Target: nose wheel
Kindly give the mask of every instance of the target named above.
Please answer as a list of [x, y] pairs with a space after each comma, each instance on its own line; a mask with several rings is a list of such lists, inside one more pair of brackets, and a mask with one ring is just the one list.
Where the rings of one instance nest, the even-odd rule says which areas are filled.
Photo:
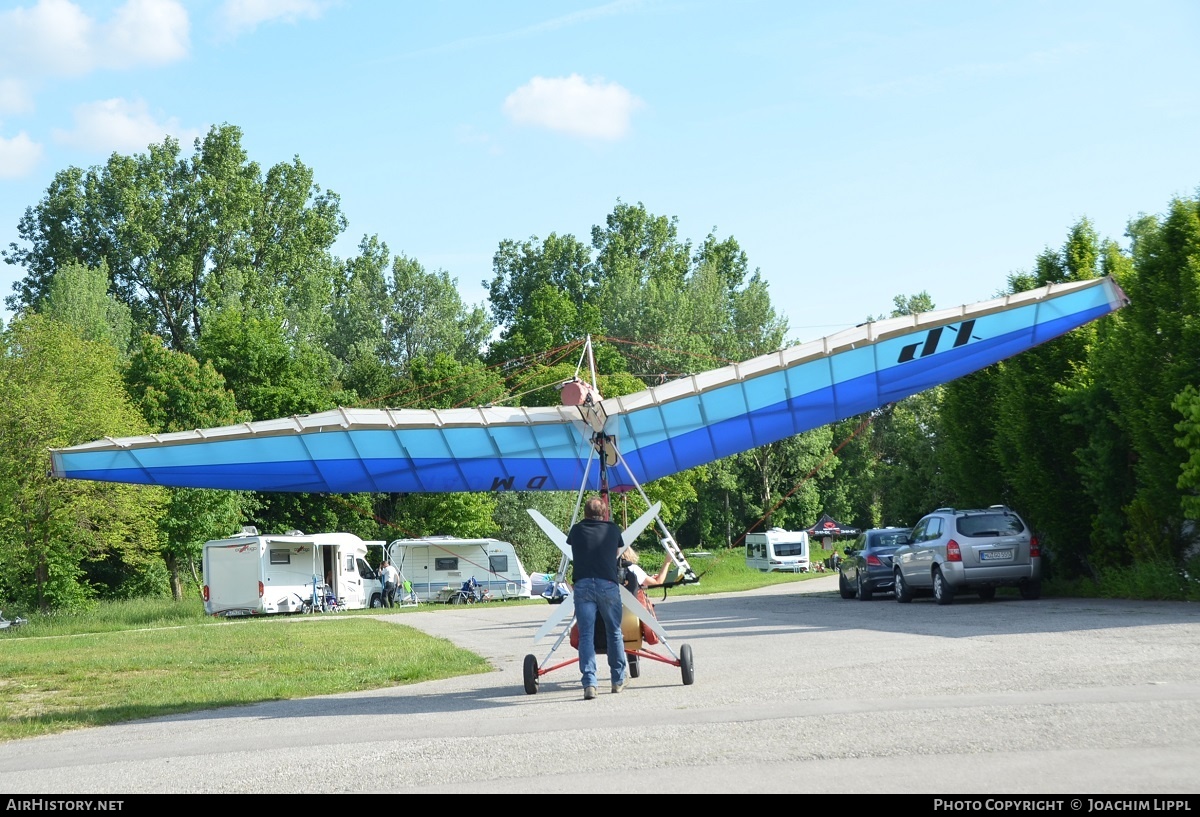
[[526, 693], [531, 695], [537, 693], [539, 688], [539, 680], [538, 661], [535, 655], [531, 654], [525, 656], [523, 669], [524, 689]]

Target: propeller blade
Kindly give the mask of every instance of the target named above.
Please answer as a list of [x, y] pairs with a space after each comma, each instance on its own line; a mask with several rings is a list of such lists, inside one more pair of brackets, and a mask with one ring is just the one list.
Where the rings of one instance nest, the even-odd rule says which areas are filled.
[[668, 637], [657, 620], [638, 600], [636, 596], [623, 586], [620, 586], [622, 604], [631, 611], [665, 643]]
[[622, 533], [622, 538], [626, 548], [630, 547], [634, 541], [657, 516], [661, 508], [661, 502], [656, 502], [641, 516]]
[[535, 634], [532, 643], [536, 643], [557, 627], [562, 621], [569, 616], [573, 616], [574, 610], [574, 603], [572, 595], [568, 595], [557, 607], [557, 609], [550, 615], [542, 626]]
[[560, 530], [542, 514], [537, 509], [527, 509], [528, 513], [538, 526], [569, 560], [572, 558], [571, 548], [567, 545], [567, 535]]

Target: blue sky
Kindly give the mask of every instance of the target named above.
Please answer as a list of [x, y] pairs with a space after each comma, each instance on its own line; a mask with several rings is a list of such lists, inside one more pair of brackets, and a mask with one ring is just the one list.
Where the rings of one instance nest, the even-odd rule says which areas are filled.
[[[265, 168], [298, 157], [314, 170], [317, 185], [338, 193], [350, 225], [335, 251], [348, 258], [364, 235], [377, 235], [392, 249], [455, 278], [467, 304], [482, 303], [498, 242], [570, 234], [585, 242], [620, 200], [677, 219], [680, 237], [697, 245], [710, 233], [736, 239], [765, 278], [794, 340], [810, 340], [890, 311], [894, 296], [928, 292], [939, 308], [988, 299], [1048, 247], [1058, 249], [1076, 220], [1090, 218], [1102, 236], [1121, 241], [1129, 218], [1164, 211], [1173, 196], [1195, 196], [1200, 183], [1200, 4], [1192, 0], [1005, 2], [800, 2], [689, 0], [426, 2], [283, 0], [0, 1], [0, 246], [17, 240], [17, 222], [62, 168], [101, 166], [112, 152], [137, 153], [171, 133], [191, 152], [191, 141], [223, 122], [241, 127], [249, 157]], [[0, 263], [0, 296], [7, 296], [20, 271]]]

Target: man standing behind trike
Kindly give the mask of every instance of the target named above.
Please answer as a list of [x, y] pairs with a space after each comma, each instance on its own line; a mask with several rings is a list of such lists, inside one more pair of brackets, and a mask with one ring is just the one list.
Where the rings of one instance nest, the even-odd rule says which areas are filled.
[[603, 498], [592, 498], [585, 504], [584, 519], [574, 525], [568, 534], [567, 542], [572, 548], [573, 597], [579, 632], [578, 645], [579, 661], [585, 700], [593, 700], [597, 693], [595, 634], [597, 615], [602, 620], [606, 630], [606, 649], [613, 693], [621, 693], [625, 680], [626, 663], [621, 625], [622, 605], [618, 580], [618, 557], [624, 546], [620, 527], [608, 519], [608, 507]]

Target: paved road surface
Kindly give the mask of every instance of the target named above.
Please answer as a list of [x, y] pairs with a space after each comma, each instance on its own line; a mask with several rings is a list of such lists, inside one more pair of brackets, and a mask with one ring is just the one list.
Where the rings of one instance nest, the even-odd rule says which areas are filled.
[[[523, 691], [522, 660], [528, 652], [544, 659], [552, 639], [533, 645], [532, 636], [553, 607], [491, 605], [384, 616], [450, 639], [492, 660], [495, 673], [381, 690], [204, 712], [0, 744], [0, 792], [65, 794], [379, 792], [544, 793], [590, 791], [942, 793], [947, 794], [1159, 794], [1200, 792], [1200, 606], [1183, 603], [1000, 598], [990, 602], [961, 598], [948, 608], [924, 598], [903, 606], [884, 596], [868, 603], [839, 599], [835, 575], [746, 593], [704, 597], [671, 596], [657, 606], [675, 652], [688, 643], [695, 654], [696, 682], [684, 687], [679, 668], [649, 661], [625, 692], [583, 702], [575, 665], [545, 675], [536, 696]], [[554, 658], [573, 659], [576, 652], [564, 643]]]

